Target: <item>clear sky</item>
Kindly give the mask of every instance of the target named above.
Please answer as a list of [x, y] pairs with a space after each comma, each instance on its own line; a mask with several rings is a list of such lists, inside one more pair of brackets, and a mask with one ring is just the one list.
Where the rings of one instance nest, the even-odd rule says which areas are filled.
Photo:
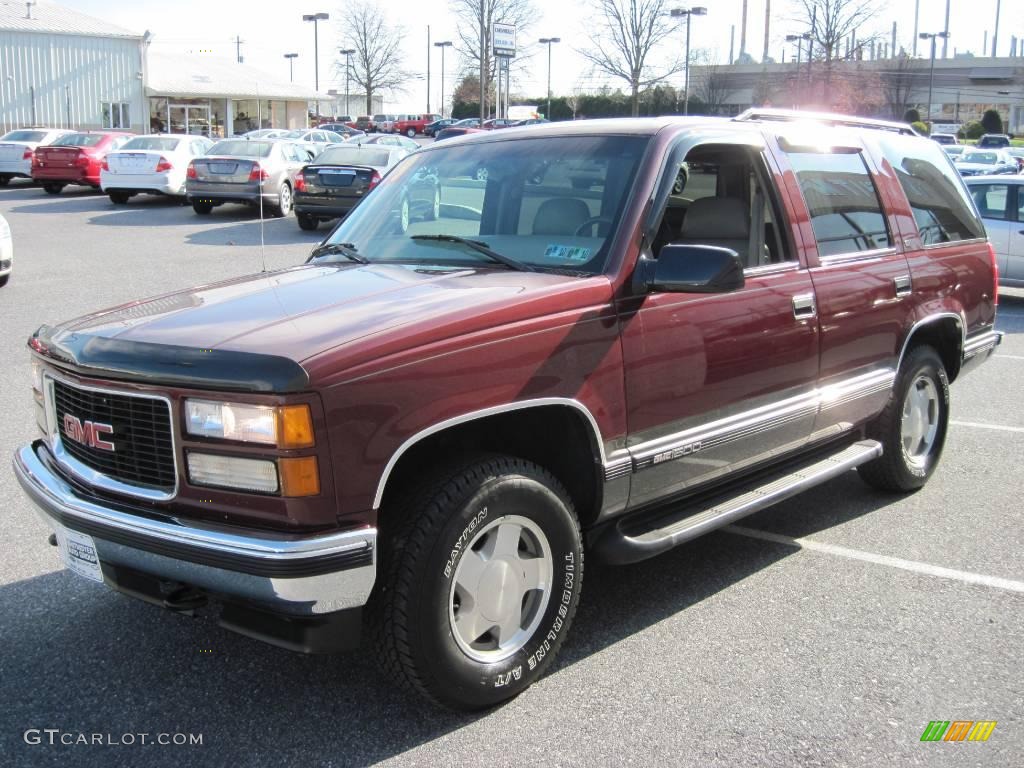
[[[245, 61], [286, 81], [289, 72], [285, 52], [296, 52], [295, 81], [313, 87], [313, 24], [301, 21], [302, 14], [328, 12], [332, 19], [319, 25], [320, 88], [344, 90], [344, 81], [333, 68], [336, 52], [344, 44], [337, 22], [340, 6], [333, 0], [301, 0], [297, 3], [245, 0], [62, 0], [60, 4], [139, 32], [148, 29], [154, 34], [153, 45], [164, 51], [212, 51], [214, 55], [235, 56], [235, 35], [244, 41], [241, 48]], [[548, 59], [535, 43], [538, 37], [559, 36], [563, 42], [553, 47], [552, 90], [557, 94], [600, 87], [608, 78], [590, 71], [587, 62], [574, 50], [588, 46], [586, 27], [592, 20], [592, 4], [584, 0], [533, 0], [538, 11], [536, 23], [519, 35], [519, 47], [533, 42], [534, 54], [517, 75], [516, 92], [544, 94]], [[455, 19], [446, 0], [390, 0], [379, 3], [386, 16], [406, 29], [404, 66], [414, 74], [405, 92], [385, 97], [388, 111], [421, 111], [426, 108], [427, 25], [433, 41], [455, 39]], [[724, 63], [729, 55], [731, 25], [736, 25], [736, 50], [738, 54], [742, 0], [696, 0], [708, 8], [707, 16], [694, 18], [691, 46]], [[994, 28], [997, 0], [951, 0], [949, 53], [969, 50], [980, 56], [986, 30]], [[860, 37], [878, 31], [888, 40], [893, 20], [898, 23], [898, 44], [912, 49], [915, 0], [880, 0], [872, 27], [858, 31]], [[799, 30], [795, 0], [771, 0], [770, 56], [780, 59], [786, 34]], [[999, 34], [999, 55], [1008, 55], [1011, 35], [1024, 36], [1024, 0], [1002, 0]], [[748, 0], [747, 50], [759, 61], [763, 48], [766, 0]], [[942, 31], [947, 0], [916, 0], [920, 4], [919, 31]], [[438, 111], [440, 50], [432, 50], [431, 108]], [[458, 80], [459, 58], [452, 48], [446, 52], [446, 95]], [[919, 55], [928, 55], [927, 42], [920, 43]], [[682, 48], [684, 37], [680, 30], [678, 45]], [[788, 47], [787, 61], [795, 52]]]

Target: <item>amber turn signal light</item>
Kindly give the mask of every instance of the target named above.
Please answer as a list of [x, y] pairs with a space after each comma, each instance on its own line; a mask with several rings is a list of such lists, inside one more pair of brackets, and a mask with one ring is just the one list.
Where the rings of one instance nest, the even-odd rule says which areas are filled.
[[281, 494], [286, 497], [298, 497], [319, 495], [320, 489], [319, 477], [317, 460], [315, 456], [296, 458], [281, 458], [278, 462], [281, 485]]
[[304, 404], [286, 405], [277, 407], [278, 425], [278, 447], [285, 449], [307, 448], [314, 445], [313, 425], [309, 406]]

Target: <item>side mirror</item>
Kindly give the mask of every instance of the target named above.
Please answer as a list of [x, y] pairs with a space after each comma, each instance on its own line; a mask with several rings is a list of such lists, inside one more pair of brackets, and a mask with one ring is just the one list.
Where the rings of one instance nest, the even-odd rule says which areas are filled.
[[661, 249], [658, 259], [642, 259], [637, 267], [638, 288], [643, 292], [718, 293], [725, 293], [744, 288], [743, 266], [737, 253], [731, 249], [705, 245], [676, 245], [668, 244]]

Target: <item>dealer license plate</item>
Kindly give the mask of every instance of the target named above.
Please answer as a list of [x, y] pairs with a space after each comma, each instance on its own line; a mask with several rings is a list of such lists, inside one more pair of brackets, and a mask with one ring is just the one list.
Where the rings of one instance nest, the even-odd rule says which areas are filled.
[[99, 558], [93, 538], [87, 535], [58, 526], [56, 530], [56, 537], [61, 558], [68, 569], [81, 576], [94, 581], [102, 583], [103, 579]]

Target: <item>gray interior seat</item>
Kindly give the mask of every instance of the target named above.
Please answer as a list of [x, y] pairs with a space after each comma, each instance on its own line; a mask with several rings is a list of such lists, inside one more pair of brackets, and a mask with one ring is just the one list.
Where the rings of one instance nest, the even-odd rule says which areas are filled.
[[681, 227], [680, 235], [673, 242], [678, 244], [718, 246], [734, 250], [744, 264], [748, 264], [751, 219], [748, 207], [742, 200], [731, 197], [705, 197], [694, 200], [689, 207]]
[[550, 198], [542, 203], [536, 212], [533, 224], [533, 234], [556, 235], [573, 235], [582, 223], [592, 217], [590, 210], [585, 201], [578, 198]]

